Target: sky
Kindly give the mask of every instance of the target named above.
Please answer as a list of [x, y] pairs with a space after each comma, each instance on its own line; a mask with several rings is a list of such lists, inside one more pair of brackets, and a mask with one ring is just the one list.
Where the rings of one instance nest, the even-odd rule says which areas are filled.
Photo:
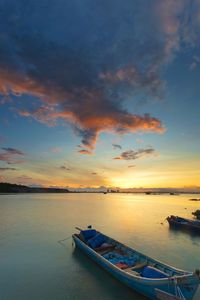
[[102, 186], [128, 188], [133, 187], [185, 187], [189, 188], [200, 187], [200, 0], [96, 0], [28, 0], [0, 0], [0, 181], [34, 186], [83, 187], [95, 187]]

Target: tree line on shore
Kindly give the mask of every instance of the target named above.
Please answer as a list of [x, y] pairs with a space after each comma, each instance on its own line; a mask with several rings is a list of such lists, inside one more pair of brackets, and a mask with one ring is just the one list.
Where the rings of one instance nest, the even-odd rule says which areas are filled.
[[14, 184], [6, 183], [0, 183], [0, 193], [68, 193], [69, 191], [68, 189], [54, 188], [35, 187], [30, 187], [23, 185]]

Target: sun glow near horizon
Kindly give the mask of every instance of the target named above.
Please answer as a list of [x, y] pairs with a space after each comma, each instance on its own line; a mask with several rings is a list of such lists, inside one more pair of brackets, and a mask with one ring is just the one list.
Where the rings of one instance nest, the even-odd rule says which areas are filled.
[[[18, 183], [24, 184], [24, 182], [28, 185], [33, 185], [31, 184], [40, 185], [46, 187], [57, 187], [64, 188], [68, 187], [75, 188], [85, 188], [89, 187], [93, 188], [97, 188], [101, 186], [110, 187], [118, 187], [123, 189], [130, 188], [177, 188], [192, 187], [196, 187], [200, 186], [200, 183], [197, 176], [191, 176], [190, 172], [187, 172], [187, 174], [182, 174], [179, 172], [174, 173], [170, 172], [160, 172], [136, 171], [132, 172], [121, 172], [113, 174], [109, 177], [103, 178], [98, 178], [94, 179], [95, 175], [90, 175], [85, 178], [79, 177], [75, 175], [65, 179], [46, 175], [42, 177], [40, 182], [37, 177], [30, 180], [28, 177], [21, 178]], [[16, 183], [14, 178], [12, 183]]]

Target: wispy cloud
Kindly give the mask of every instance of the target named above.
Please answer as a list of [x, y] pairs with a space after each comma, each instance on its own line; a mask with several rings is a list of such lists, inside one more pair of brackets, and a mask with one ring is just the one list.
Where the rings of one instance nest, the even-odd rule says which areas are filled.
[[12, 155], [25, 155], [25, 153], [20, 150], [13, 148], [7, 147], [9, 148], [3, 147], [2, 148], [3, 150]]
[[3, 171], [13, 171], [18, 170], [16, 168], [2, 167], [0, 167], [0, 172]]
[[0, 153], [0, 161], [4, 161], [9, 164], [19, 164], [24, 162], [24, 160], [23, 159], [19, 159], [19, 157], [22, 157], [26, 154], [20, 150], [13, 148], [7, 148], [3, 147], [2, 150], [4, 151]]
[[116, 149], [122, 149], [122, 146], [118, 144], [112, 144], [113, 148]]
[[120, 156], [113, 158], [116, 160], [134, 160], [148, 156], [151, 156], [156, 155], [156, 151], [152, 148], [149, 148], [145, 149], [141, 149], [134, 151], [135, 150], [130, 150], [123, 152], [122, 152]]
[[86, 149], [85, 149], [78, 150], [78, 153], [83, 154], [91, 155], [92, 153], [92, 151]]
[[27, 184], [28, 185], [32, 184], [32, 182], [33, 178], [26, 175], [24, 175], [20, 176], [16, 177], [16, 178], [15, 182], [19, 184], [26, 185]]
[[31, 180], [34, 178], [24, 175], [20, 176], [18, 176], [17, 179], [21, 180], [25, 180], [23, 181], [27, 180]]
[[62, 171], [63, 170], [70, 171], [71, 169], [63, 165], [59, 167]]
[[134, 168], [136, 166], [134, 165], [129, 165], [128, 168]]

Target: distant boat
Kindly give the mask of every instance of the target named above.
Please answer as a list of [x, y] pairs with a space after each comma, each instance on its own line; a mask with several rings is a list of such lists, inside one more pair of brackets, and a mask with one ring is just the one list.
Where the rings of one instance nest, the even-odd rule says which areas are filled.
[[171, 195], [179, 195], [179, 193], [173, 192], [168, 193]]
[[181, 228], [189, 230], [200, 234], [200, 221], [198, 220], [192, 220], [176, 216], [170, 215], [172, 216], [167, 217], [167, 220], [170, 225], [177, 228]]
[[200, 280], [199, 271], [194, 272], [185, 271], [177, 269], [145, 255], [93, 229], [80, 230], [80, 234], [73, 234], [73, 238], [76, 246], [82, 250], [86, 254], [94, 261], [120, 281], [134, 290], [144, 295], [153, 300], [191, 300], [193, 297], [198, 287]]
[[196, 218], [200, 220], [200, 210], [197, 210], [191, 213], [196, 217]]
[[195, 198], [191, 198], [193, 199], [189, 199], [189, 201], [200, 201], [200, 197], [199, 199]]

